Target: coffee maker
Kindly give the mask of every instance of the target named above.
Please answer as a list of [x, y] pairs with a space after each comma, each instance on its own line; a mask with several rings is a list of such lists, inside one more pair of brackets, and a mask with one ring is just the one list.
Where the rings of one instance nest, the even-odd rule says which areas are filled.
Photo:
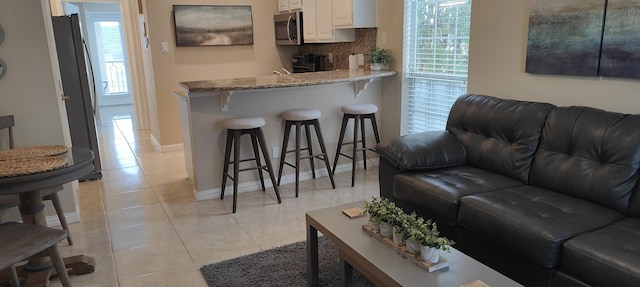
[[293, 73], [315, 72], [318, 71], [327, 71], [327, 55], [304, 54], [302, 55], [294, 55], [292, 59], [292, 63]]

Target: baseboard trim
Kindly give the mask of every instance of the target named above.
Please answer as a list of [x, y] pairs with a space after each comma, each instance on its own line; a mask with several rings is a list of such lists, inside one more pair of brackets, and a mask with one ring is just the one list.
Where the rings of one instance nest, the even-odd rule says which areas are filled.
[[[194, 194], [197, 201], [219, 198], [221, 193], [221, 188], [215, 188], [201, 191], [195, 191]], [[251, 182], [247, 182], [239, 184], [238, 189], [238, 193], [241, 193], [253, 191], [261, 189], [261, 185], [259, 180]], [[351, 172], [352, 164], [349, 163], [336, 166], [335, 174], [338, 174], [347, 172]], [[292, 183], [295, 183], [295, 174], [285, 174], [281, 179], [281, 185]], [[328, 173], [323, 164], [322, 167], [316, 168], [316, 178], [324, 177], [328, 177]], [[300, 172], [299, 180], [300, 182], [313, 179], [311, 171]], [[378, 166], [379, 162], [378, 158], [367, 159], [367, 166], [372, 167]], [[225, 194], [230, 194], [229, 191], [233, 191], [233, 185], [227, 185]], [[268, 188], [273, 186], [270, 180], [265, 180], [265, 187]], [[364, 163], [362, 160], [357, 162], [357, 167], [364, 167]]]
[[159, 141], [157, 140], [153, 134], [151, 134], [150, 137], [153, 146], [155, 150], [162, 153], [166, 152], [182, 150], [184, 149], [184, 145], [182, 143], [180, 144], [166, 145], [164, 146], [160, 145]]
[[[80, 222], [80, 218], [78, 213], [76, 212], [72, 212], [68, 213], [64, 214], [66, 220], [68, 224], [79, 222]], [[46, 216], [46, 222], [47, 226], [51, 227], [54, 226], [60, 226], [61, 224], [59, 219], [57, 215], [49, 215], [51, 216]]]

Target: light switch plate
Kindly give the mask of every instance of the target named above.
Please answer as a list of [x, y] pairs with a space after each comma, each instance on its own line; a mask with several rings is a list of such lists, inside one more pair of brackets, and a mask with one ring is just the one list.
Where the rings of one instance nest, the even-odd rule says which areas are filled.
[[169, 43], [167, 42], [161, 42], [161, 50], [163, 54], [168, 54], [169, 52]]

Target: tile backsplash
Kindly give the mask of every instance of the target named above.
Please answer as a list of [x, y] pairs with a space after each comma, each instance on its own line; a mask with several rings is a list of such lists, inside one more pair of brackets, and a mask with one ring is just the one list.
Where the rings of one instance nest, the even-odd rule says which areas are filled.
[[306, 54], [327, 55], [332, 52], [333, 56], [333, 64], [327, 62], [327, 67], [329, 70], [342, 69], [348, 69], [349, 67], [348, 56], [353, 53], [358, 54], [365, 54], [372, 47], [376, 47], [377, 28], [362, 28], [356, 30], [355, 36], [356, 38], [355, 42], [336, 43], [316, 44], [305, 44], [299, 47], [299, 54]]

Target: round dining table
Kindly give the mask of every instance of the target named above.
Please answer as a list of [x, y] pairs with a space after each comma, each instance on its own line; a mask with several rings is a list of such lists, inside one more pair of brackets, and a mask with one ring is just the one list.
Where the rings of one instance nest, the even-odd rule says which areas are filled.
[[[89, 148], [69, 147], [66, 153], [59, 155], [67, 157], [69, 163], [62, 167], [37, 173], [5, 177], [0, 177], [0, 195], [18, 194], [20, 198], [19, 208], [24, 223], [46, 226], [46, 219], [43, 211], [45, 206], [42, 199], [41, 190], [59, 186], [77, 179], [95, 170], [92, 163], [94, 155]], [[48, 286], [48, 282], [53, 270], [52, 265], [48, 257], [33, 258], [25, 265], [20, 268], [21, 275], [28, 277], [25, 286]], [[95, 260], [89, 256], [79, 255], [71, 257], [64, 258], [65, 265], [69, 268], [69, 274], [82, 274], [89, 273], [94, 271]]]

